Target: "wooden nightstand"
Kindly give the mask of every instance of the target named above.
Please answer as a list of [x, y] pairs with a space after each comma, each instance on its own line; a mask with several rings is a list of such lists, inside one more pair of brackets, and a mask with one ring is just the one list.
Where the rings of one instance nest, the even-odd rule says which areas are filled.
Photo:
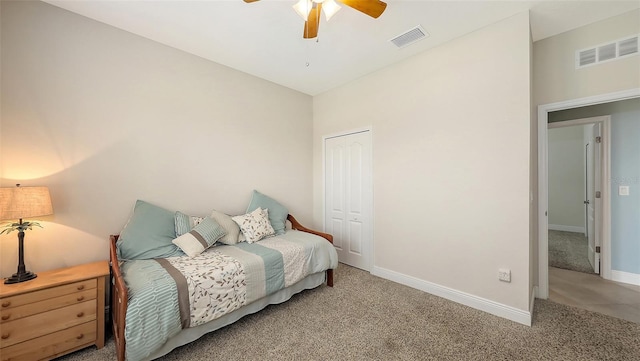
[[37, 279], [15, 284], [0, 284], [0, 350], [1, 360], [33, 360], [50, 359], [94, 344], [99, 348], [104, 347], [105, 286], [109, 273], [108, 261], [102, 261], [83, 265], [39, 273]]

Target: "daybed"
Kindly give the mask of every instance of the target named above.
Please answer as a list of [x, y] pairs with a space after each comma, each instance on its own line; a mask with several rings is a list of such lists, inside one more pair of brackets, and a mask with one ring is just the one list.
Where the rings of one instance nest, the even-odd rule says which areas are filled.
[[187, 255], [175, 257], [131, 260], [123, 261], [117, 234], [110, 237], [110, 252], [112, 281], [111, 296], [111, 311], [118, 361], [151, 360], [162, 356], [179, 346], [192, 342], [207, 333], [231, 324], [246, 315], [257, 312], [269, 305], [284, 302], [298, 292], [320, 286], [326, 281], [328, 286], [333, 286], [333, 271], [337, 266], [337, 255], [332, 245], [333, 239], [331, 235], [308, 229], [299, 224], [293, 216], [287, 214], [286, 218], [291, 224], [291, 228], [277, 235], [250, 244], [246, 242], [229, 245], [216, 243], [194, 257]]

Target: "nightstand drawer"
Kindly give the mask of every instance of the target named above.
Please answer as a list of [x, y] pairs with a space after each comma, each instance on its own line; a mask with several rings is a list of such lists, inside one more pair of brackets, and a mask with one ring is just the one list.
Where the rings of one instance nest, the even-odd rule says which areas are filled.
[[58, 286], [59, 287], [45, 289], [4, 298], [0, 302], [0, 309], [4, 310], [35, 302], [46, 300], [63, 295], [79, 292], [90, 289], [95, 289], [97, 286], [97, 279], [90, 279], [84, 281]]
[[41, 301], [5, 309], [0, 309], [0, 324], [47, 311], [76, 304], [96, 298], [96, 289], [90, 289], [83, 291], [74, 293]]
[[96, 319], [97, 304], [96, 300], [89, 300], [81, 303], [34, 315], [3, 323], [0, 333], [0, 348], [2, 348], [51, 333], [94, 320]]
[[86, 323], [24, 342], [1, 349], [1, 361], [16, 361], [23, 360], [27, 361], [44, 359], [56, 355], [64, 353], [70, 350], [94, 343], [96, 339], [97, 321], [94, 320]]

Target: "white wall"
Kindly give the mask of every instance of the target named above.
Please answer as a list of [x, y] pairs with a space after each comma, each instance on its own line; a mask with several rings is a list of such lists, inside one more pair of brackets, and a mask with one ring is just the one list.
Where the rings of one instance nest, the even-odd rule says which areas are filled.
[[[137, 198], [172, 209], [195, 214], [208, 214], [213, 208], [232, 213], [243, 213], [254, 187], [284, 203], [304, 223], [311, 223], [312, 188], [312, 111], [311, 97], [40, 2], [3, 2], [1, 6], [2, 117], [0, 143], [0, 179], [2, 187], [17, 184], [50, 186], [55, 215], [43, 218], [45, 228], [26, 232], [26, 266], [34, 272], [108, 258], [108, 235], [121, 231]], [[17, 234], [0, 237], [1, 274], [5, 277], [16, 271], [17, 261]]]
[[[530, 44], [528, 13], [522, 13], [362, 78], [349, 84], [314, 97], [314, 218], [316, 226], [323, 225], [322, 152], [322, 136], [365, 126], [373, 126], [374, 239], [374, 265], [378, 271], [387, 270], [522, 310], [529, 310], [529, 163], [530, 119]], [[512, 283], [498, 282], [497, 273], [499, 267], [511, 268]]]
[[549, 201], [548, 207], [549, 227], [564, 230], [579, 232], [584, 232], [585, 224], [585, 209], [584, 205], [585, 195], [584, 184], [585, 180], [584, 131], [584, 126], [573, 126], [561, 128], [549, 129], [548, 133]]

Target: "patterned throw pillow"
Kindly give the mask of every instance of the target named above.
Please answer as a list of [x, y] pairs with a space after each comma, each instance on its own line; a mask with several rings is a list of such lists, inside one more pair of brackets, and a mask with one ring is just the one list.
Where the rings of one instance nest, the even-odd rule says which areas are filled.
[[185, 253], [192, 258], [198, 255], [211, 246], [219, 239], [225, 235], [226, 231], [214, 220], [208, 217], [206, 217], [190, 231], [176, 238], [172, 242], [180, 248]]
[[177, 211], [175, 214], [175, 228], [176, 236], [180, 236], [189, 232], [206, 217], [189, 216], [181, 212]]
[[256, 190], [253, 190], [252, 197], [246, 212], [247, 214], [258, 208], [269, 209], [269, 221], [277, 235], [283, 235], [286, 231], [286, 222], [288, 215], [288, 209], [270, 197], [261, 193]]
[[267, 209], [257, 208], [256, 210], [244, 215], [232, 217], [233, 221], [239, 226], [248, 243], [254, 243], [266, 237], [274, 235], [275, 232], [269, 221]]

